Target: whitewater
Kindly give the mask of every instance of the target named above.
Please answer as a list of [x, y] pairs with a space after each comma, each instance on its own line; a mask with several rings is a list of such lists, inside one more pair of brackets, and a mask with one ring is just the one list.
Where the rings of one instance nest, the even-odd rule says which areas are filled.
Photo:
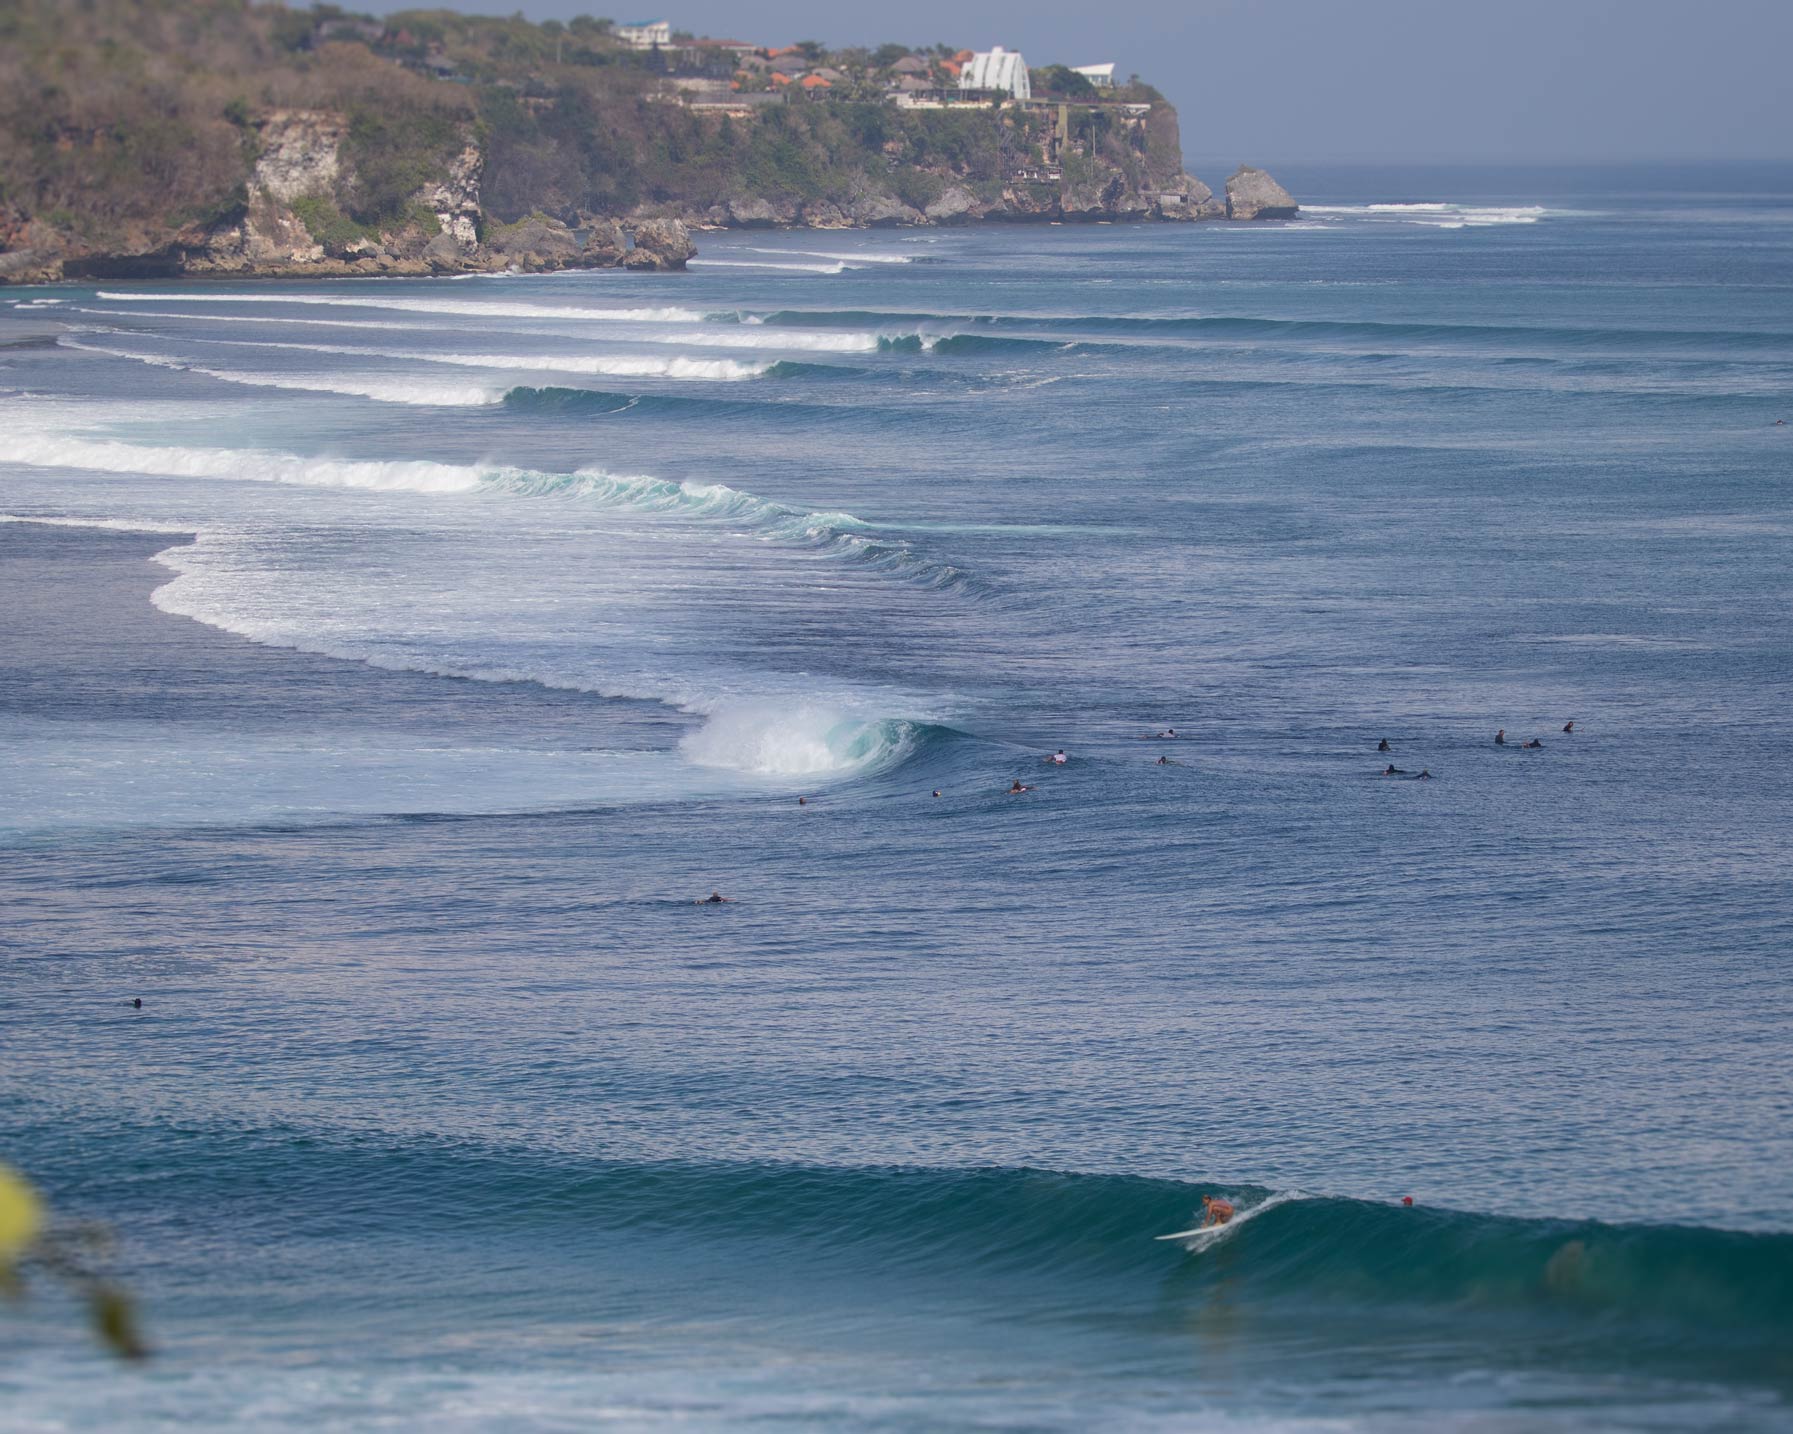
[[[1773, 172], [1737, 171], [1710, 195], [1644, 176], [1279, 171], [1305, 204], [1290, 224], [946, 228], [939, 231], [703, 234], [692, 271], [298, 283], [100, 283], [0, 292], [0, 1031], [0, 1147], [70, 1219], [104, 1222], [156, 1352], [144, 1373], [113, 1369], [54, 1298], [7, 1311], [0, 1403], [24, 1429], [705, 1427], [1495, 1431], [1785, 1427], [1793, 1399], [1793, 1157], [1784, 873], [1793, 862], [1786, 394], [1793, 371], [1793, 202]], [[1203, 1195], [1231, 1200], [1233, 1221], [1201, 1231]]]

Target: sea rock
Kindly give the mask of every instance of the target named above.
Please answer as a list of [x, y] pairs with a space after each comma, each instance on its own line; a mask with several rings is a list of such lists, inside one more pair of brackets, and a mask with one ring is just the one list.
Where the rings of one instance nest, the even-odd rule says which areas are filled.
[[967, 222], [974, 217], [978, 206], [977, 198], [970, 190], [958, 185], [948, 185], [935, 200], [925, 208], [925, 216], [930, 222], [938, 224], [950, 224]]
[[578, 262], [581, 250], [580, 242], [564, 222], [535, 212], [510, 225], [494, 227], [487, 235], [485, 247], [491, 255], [516, 268], [535, 271], [567, 267]]
[[729, 222], [736, 227], [765, 228], [794, 224], [798, 214], [797, 206], [787, 201], [774, 202], [758, 197], [743, 197], [730, 200], [727, 205]]
[[634, 246], [622, 259], [623, 267], [630, 269], [683, 270], [688, 262], [697, 252], [684, 223], [676, 219], [650, 219], [637, 224], [633, 233]]
[[1292, 196], [1263, 170], [1243, 165], [1226, 182], [1226, 216], [1232, 220], [1285, 219], [1294, 217], [1298, 211], [1298, 206]]
[[445, 231], [432, 237], [424, 247], [420, 257], [430, 268], [433, 273], [455, 272], [463, 268], [466, 254], [462, 247], [452, 235]]

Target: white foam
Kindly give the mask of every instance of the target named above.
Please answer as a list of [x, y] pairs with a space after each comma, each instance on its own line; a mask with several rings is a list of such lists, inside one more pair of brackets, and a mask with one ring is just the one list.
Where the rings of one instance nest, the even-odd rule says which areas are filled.
[[744, 252], [776, 255], [789, 254], [826, 259], [843, 263], [850, 267], [862, 264], [908, 264], [913, 262], [913, 256], [864, 252], [817, 251], [804, 249], [783, 248], [749, 247]]
[[476, 468], [413, 460], [387, 462], [314, 458], [252, 450], [151, 446], [49, 433], [14, 433], [7, 454], [9, 462], [36, 467], [63, 468], [112, 473], [269, 482], [314, 486], [416, 491], [426, 493], [466, 492], [478, 487], [483, 474]]
[[689, 267], [730, 268], [742, 268], [796, 272], [826, 275], [837, 275], [845, 271], [847, 264], [840, 262], [824, 264], [784, 263], [771, 261], [745, 260], [710, 260], [694, 259], [689, 262]]
[[197, 532], [196, 526], [168, 524], [148, 520], [53, 517], [0, 513], [0, 524], [24, 524], [70, 528], [190, 536]]
[[[514, 370], [596, 376], [663, 378], [704, 381], [736, 381], [762, 376], [774, 363], [684, 357], [469, 354], [364, 348], [349, 346], [241, 340], [195, 340], [235, 347], [266, 348], [379, 361], [413, 362], [491, 370]], [[247, 374], [211, 368], [167, 356], [139, 354], [65, 339], [69, 346], [131, 358], [150, 364], [201, 373], [227, 381], [261, 386], [346, 393], [393, 402], [442, 405], [483, 405], [501, 402], [505, 389], [440, 385], [379, 377], [305, 374]]]
[[[908, 333], [884, 333], [864, 331], [814, 332], [788, 330], [750, 330], [739, 327], [694, 329], [682, 324], [673, 332], [632, 331], [619, 333], [616, 338], [631, 343], [677, 344], [689, 347], [775, 349], [834, 352], [876, 352], [884, 338], [908, 337]], [[300, 318], [288, 316], [205, 313], [186, 314], [168, 311], [77, 308], [71, 312], [114, 319], [161, 318], [211, 324], [300, 325], [315, 327], [410, 333], [420, 332], [418, 324], [334, 318]], [[184, 341], [206, 341], [182, 335]]]
[[1362, 205], [1301, 205], [1300, 214], [1306, 218], [1377, 220], [1384, 222], [1403, 222], [1447, 229], [1537, 223], [1552, 212], [1541, 206], [1480, 206], [1441, 201], [1410, 203], [1378, 203]]
[[382, 331], [417, 332], [417, 324], [333, 318], [304, 318], [274, 315], [234, 315], [204, 312], [186, 313], [156, 310], [126, 310], [77, 307], [74, 312], [112, 318], [158, 318], [210, 323], [231, 323], [265, 325], [278, 324]]
[[830, 776], [894, 764], [912, 747], [913, 726], [802, 702], [749, 702], [710, 709], [705, 726], [681, 740], [681, 751], [693, 764], [769, 777]]
[[470, 385], [446, 385], [370, 375], [274, 374], [217, 369], [163, 355], [146, 354], [78, 341], [65, 334], [57, 339], [60, 346], [203, 376], [236, 385], [304, 392], [322, 392], [415, 406], [486, 406], [502, 402], [506, 390]]
[[679, 307], [607, 309], [522, 303], [414, 297], [366, 297], [331, 294], [153, 293], [136, 294], [98, 290], [96, 297], [107, 302], [282, 304], [371, 309], [480, 318], [576, 319], [615, 322], [702, 322], [706, 314]]

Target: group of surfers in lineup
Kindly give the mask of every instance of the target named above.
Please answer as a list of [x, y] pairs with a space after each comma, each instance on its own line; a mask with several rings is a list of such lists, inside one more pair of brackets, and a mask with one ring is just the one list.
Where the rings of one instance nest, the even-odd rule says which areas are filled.
[[[1413, 775], [1416, 780], [1430, 780], [1432, 775], [1427, 768], [1413, 774], [1390, 763], [1381, 771], [1383, 776]], [[1162, 740], [1175, 740], [1180, 736], [1174, 728], [1167, 728], [1147, 736]], [[1052, 765], [1064, 765], [1068, 759], [1064, 750], [1060, 749], [1043, 760]], [[1542, 750], [1545, 744], [1538, 738], [1534, 737], [1518, 745], [1525, 750]], [[1015, 778], [1007, 794], [1020, 794], [1034, 789]], [[1393, 748], [1387, 738], [1382, 738], [1377, 745], [1377, 753], [1392, 754]], [[1498, 729], [1494, 739], [1495, 746], [1508, 746], [1505, 729]], [[1156, 760], [1155, 765], [1184, 765], [1162, 754]], [[1574, 734], [1575, 720], [1569, 720], [1561, 729], [1564, 734]], [[932, 795], [939, 797], [941, 791], [935, 790]]]
[[[1417, 780], [1431, 780], [1431, 774], [1427, 768], [1413, 775], [1389, 762], [1379, 775], [1388, 776], [1412, 775]], [[1178, 740], [1180, 735], [1173, 726], [1151, 734], [1144, 734], [1147, 740]], [[1069, 760], [1066, 751], [1061, 748], [1042, 759], [1047, 765], [1064, 766]], [[713, 892], [708, 898], [697, 898], [693, 904], [729, 904], [732, 899], [721, 896], [719, 892]], [[1013, 780], [1006, 794], [1023, 794], [1034, 790], [1034, 786], [1021, 782], [1018, 778]], [[1524, 750], [1538, 750], [1545, 746], [1540, 739], [1534, 737], [1518, 745]], [[1392, 754], [1394, 749], [1387, 738], [1382, 738], [1377, 745], [1378, 754]], [[1494, 745], [1505, 747], [1509, 745], [1504, 728], [1496, 731]], [[1155, 761], [1155, 765], [1185, 765], [1162, 754]], [[1570, 719], [1561, 729], [1564, 734], [1574, 734], [1575, 722]], [[1231, 1207], [1226, 1205], [1227, 1215], [1214, 1223], [1224, 1223], [1225, 1218], [1231, 1218]], [[797, 803], [801, 806], [808, 805], [807, 796], [799, 796]], [[940, 798], [943, 794], [940, 789], [932, 789], [931, 797]]]
[[[1381, 775], [1388, 776], [1411, 775], [1406, 769], [1397, 768], [1391, 761], [1383, 770]], [[1518, 745], [1524, 750], [1542, 750], [1545, 744], [1539, 739], [1534, 737]], [[1509, 745], [1504, 728], [1498, 730], [1494, 738], [1494, 745], [1505, 747]], [[1377, 751], [1384, 754], [1391, 754], [1393, 749], [1388, 740], [1384, 738], [1378, 742]], [[1562, 732], [1566, 734], [1574, 734], [1575, 720], [1571, 720], [1562, 727]], [[1416, 779], [1428, 781], [1431, 777], [1429, 770], [1423, 769], [1417, 775]]]

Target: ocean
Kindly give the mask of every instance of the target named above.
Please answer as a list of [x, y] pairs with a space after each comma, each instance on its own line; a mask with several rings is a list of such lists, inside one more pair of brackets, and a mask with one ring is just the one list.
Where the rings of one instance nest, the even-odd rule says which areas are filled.
[[[65, 1219], [104, 1222], [156, 1355], [119, 1367], [50, 1288], [0, 1312], [0, 1425], [16, 1430], [753, 1428], [1277, 1431], [1785, 1429], [1793, 1422], [1793, 623], [1793, 175], [1783, 170], [1277, 170], [1305, 208], [1293, 223], [704, 234], [691, 272], [288, 283], [103, 282], [0, 293], [0, 1159], [28, 1172]], [[1231, 1225], [1195, 1236], [1203, 1194], [1234, 1202]]]

